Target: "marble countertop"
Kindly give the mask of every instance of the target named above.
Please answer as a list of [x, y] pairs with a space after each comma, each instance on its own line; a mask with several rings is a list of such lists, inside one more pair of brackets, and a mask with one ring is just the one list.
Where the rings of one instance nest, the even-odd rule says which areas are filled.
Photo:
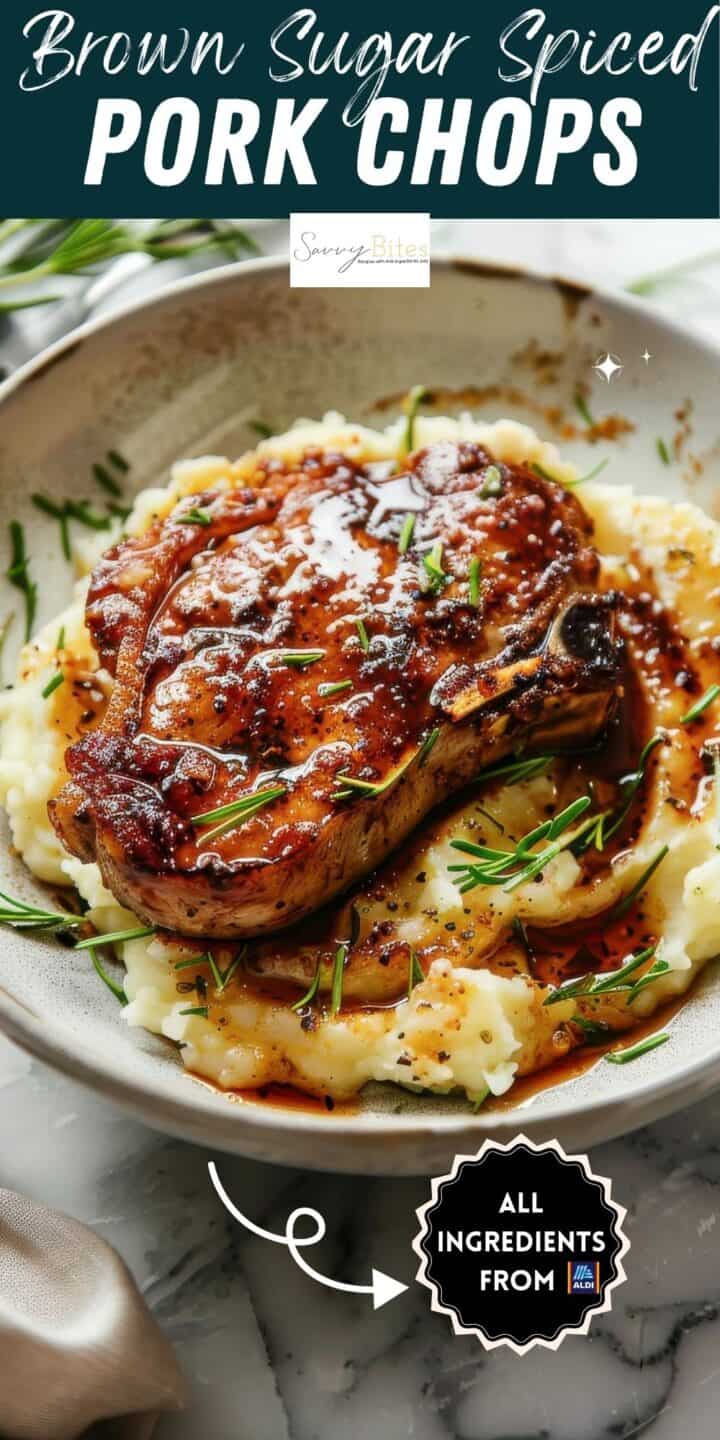
[[[376, 1314], [366, 1299], [325, 1291], [297, 1270], [286, 1250], [249, 1235], [226, 1216], [210, 1187], [205, 1150], [156, 1135], [0, 1039], [0, 1182], [85, 1220], [121, 1252], [177, 1352], [191, 1390], [186, 1412], [160, 1420], [157, 1440], [334, 1440], [340, 1431], [355, 1440], [596, 1440], [650, 1433], [653, 1440], [676, 1440], [682, 1429], [698, 1440], [716, 1436], [720, 1389], [720, 1096], [592, 1153], [595, 1171], [612, 1177], [615, 1197], [628, 1208], [628, 1280], [615, 1294], [612, 1313], [593, 1319], [589, 1337], [567, 1339], [557, 1352], [535, 1351], [520, 1359], [505, 1349], [486, 1354], [474, 1339], [453, 1338], [447, 1319], [429, 1313], [427, 1293], [411, 1281], [417, 1264], [410, 1248], [415, 1209], [429, 1194], [425, 1180], [373, 1180], [299, 1173], [216, 1156], [225, 1187], [247, 1213], [270, 1229], [283, 1230], [286, 1215], [298, 1205], [314, 1205], [327, 1217], [328, 1235], [312, 1256], [314, 1265], [339, 1278], [362, 1283], [373, 1265], [410, 1284], [407, 1293]], [[615, 284], [690, 256], [720, 248], [720, 222], [459, 223], [438, 226], [439, 244]], [[657, 302], [720, 335], [720, 259], [658, 293]], [[37, 318], [5, 339], [0, 358], [14, 364], [38, 343]], [[283, 246], [283, 226], [266, 231], [266, 248]]]

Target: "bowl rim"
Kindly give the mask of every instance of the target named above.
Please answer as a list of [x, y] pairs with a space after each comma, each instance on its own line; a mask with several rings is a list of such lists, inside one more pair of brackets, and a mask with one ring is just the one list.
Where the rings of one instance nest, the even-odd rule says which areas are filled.
[[[238, 1104], [209, 1086], [196, 1085], [192, 1102], [178, 1085], [177, 1096], [150, 1077], [137, 1082], [129, 1072], [106, 1060], [100, 1051], [80, 1052], [70, 1046], [71, 1033], [58, 1027], [54, 1034], [21, 1002], [4, 989], [0, 979], [0, 1030], [36, 1058], [131, 1110], [149, 1123], [202, 1143], [212, 1141], [235, 1150], [229, 1131], [239, 1134], [244, 1127], [257, 1135], [280, 1140], [283, 1135], [327, 1138], [331, 1131], [334, 1142], [352, 1142], [354, 1137], [410, 1137], [488, 1134], [513, 1127], [512, 1115], [517, 1115], [517, 1129], [535, 1128], [531, 1110], [526, 1109], [434, 1115], [428, 1111], [405, 1116], [340, 1112], [337, 1116], [247, 1102]], [[152, 293], [115, 306], [72, 329], [15, 370], [0, 385], [0, 425], [2, 404], [84, 341], [141, 314], [175, 302], [184, 295], [236, 283], [252, 283], [255, 278], [288, 272], [289, 258], [284, 254], [236, 261], [162, 284]], [[691, 344], [720, 364], [720, 343], [650, 305], [641, 297], [609, 287], [601, 287], [514, 264], [492, 261], [448, 251], [432, 256], [432, 269], [478, 275], [478, 279], [528, 283], [576, 296], [578, 300], [596, 300], [604, 309], [646, 318], [670, 337]], [[631, 1098], [633, 1112], [622, 1125], [607, 1126], [607, 1135], [625, 1133], [647, 1122], [643, 1101], [658, 1101], [661, 1114], [671, 1111], [674, 1091], [691, 1089], [705, 1080], [707, 1089], [720, 1081], [720, 1041], [716, 1050], [705, 1051], [668, 1076], [652, 1075], [642, 1084], [622, 1087], [615, 1094], [561, 1101], [552, 1113], [537, 1117], [545, 1131], [561, 1131], [565, 1122], [584, 1114], [591, 1118], [605, 1111], [614, 1113]], [[322, 1158], [307, 1157], [304, 1164], [322, 1167]], [[685, 1093], [677, 1099], [678, 1107], [689, 1100]], [[156, 1114], [145, 1114], [150, 1101]], [[181, 1071], [178, 1078], [194, 1078]]]

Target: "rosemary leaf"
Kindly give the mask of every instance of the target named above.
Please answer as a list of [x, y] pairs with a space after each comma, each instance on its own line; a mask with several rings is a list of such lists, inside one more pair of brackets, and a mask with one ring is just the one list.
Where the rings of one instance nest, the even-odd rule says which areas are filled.
[[655, 871], [669, 852], [669, 847], [666, 843], [658, 851], [626, 896], [612, 908], [607, 917], [608, 923], [623, 917], [628, 912], [635, 900], [640, 894]]
[[711, 684], [704, 694], [680, 719], [680, 724], [689, 724], [699, 718], [720, 695], [720, 684]]
[[30, 578], [24, 531], [20, 523], [12, 520], [9, 525], [9, 531], [11, 546], [11, 555], [10, 564], [6, 573], [7, 579], [24, 595], [25, 609], [25, 642], [30, 641], [37, 608], [37, 585]]
[[479, 605], [480, 595], [481, 563], [477, 557], [473, 557], [470, 562], [469, 570], [468, 589], [468, 598], [470, 605], [475, 606]]
[[608, 1062], [621, 1065], [630, 1063], [667, 1042], [670, 1038], [669, 1033], [663, 1032], [658, 1034], [651, 1036], [632, 1047], [607, 1053], [605, 1058]]
[[93, 936], [79, 942], [75, 945], [75, 949], [82, 950], [93, 950], [99, 947], [147, 937], [155, 934], [155, 927], [139, 927]]
[[420, 405], [427, 395], [426, 387], [422, 385], [416, 385], [409, 392], [405, 402], [407, 418], [403, 442], [403, 455], [409, 454], [415, 448], [415, 424]]
[[342, 999], [344, 968], [349, 950], [349, 945], [346, 941], [337, 948], [333, 968], [331, 992], [331, 1004], [330, 1011], [333, 1016], [340, 1011], [342, 1004]]
[[415, 986], [423, 982], [425, 978], [424, 973], [416, 954], [411, 947], [409, 955], [408, 992], [408, 999], [410, 999]]
[[234, 828], [266, 806], [287, 793], [285, 786], [277, 785], [253, 792], [225, 805], [192, 817], [192, 824], [197, 827], [214, 826], [201, 840], [204, 844]]
[[63, 683], [65, 679], [63, 672], [59, 670], [52, 676], [43, 689], [41, 693], [43, 699], [48, 699]]
[[314, 1001], [317, 995], [319, 989], [321, 973], [321, 961], [318, 960], [314, 976], [309, 987], [303, 996], [290, 1007], [292, 1011], [299, 1012], [311, 1005]]
[[117, 481], [103, 464], [96, 462], [91, 467], [93, 476], [95, 480], [107, 493], [116, 498], [122, 497], [122, 489]]
[[185, 512], [184, 514], [176, 518], [175, 523], [180, 524], [195, 525], [203, 527], [211, 526], [212, 518], [208, 511], [203, 509], [194, 507]]

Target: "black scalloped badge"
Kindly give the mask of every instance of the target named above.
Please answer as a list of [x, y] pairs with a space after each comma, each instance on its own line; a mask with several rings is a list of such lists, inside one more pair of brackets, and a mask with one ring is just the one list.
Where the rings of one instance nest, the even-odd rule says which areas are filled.
[[612, 1290], [626, 1279], [622, 1259], [630, 1246], [621, 1229], [627, 1212], [612, 1199], [610, 1180], [593, 1174], [587, 1156], [567, 1155], [556, 1140], [537, 1145], [521, 1135], [506, 1146], [487, 1140], [476, 1155], [457, 1156], [450, 1173], [431, 1181], [431, 1199], [416, 1211], [421, 1228], [412, 1245], [421, 1262], [416, 1278], [432, 1292], [432, 1310], [450, 1316], [455, 1334], [474, 1334], [488, 1350], [505, 1344], [520, 1355], [537, 1346], [555, 1349], [566, 1335], [587, 1333], [592, 1315], [610, 1310]]

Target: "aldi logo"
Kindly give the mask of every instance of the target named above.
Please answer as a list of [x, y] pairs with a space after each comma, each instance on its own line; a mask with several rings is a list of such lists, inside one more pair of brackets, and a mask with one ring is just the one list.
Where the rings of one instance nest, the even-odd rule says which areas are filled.
[[598, 1294], [600, 1290], [600, 1267], [599, 1262], [583, 1261], [569, 1261], [567, 1267], [567, 1286], [568, 1294]]

